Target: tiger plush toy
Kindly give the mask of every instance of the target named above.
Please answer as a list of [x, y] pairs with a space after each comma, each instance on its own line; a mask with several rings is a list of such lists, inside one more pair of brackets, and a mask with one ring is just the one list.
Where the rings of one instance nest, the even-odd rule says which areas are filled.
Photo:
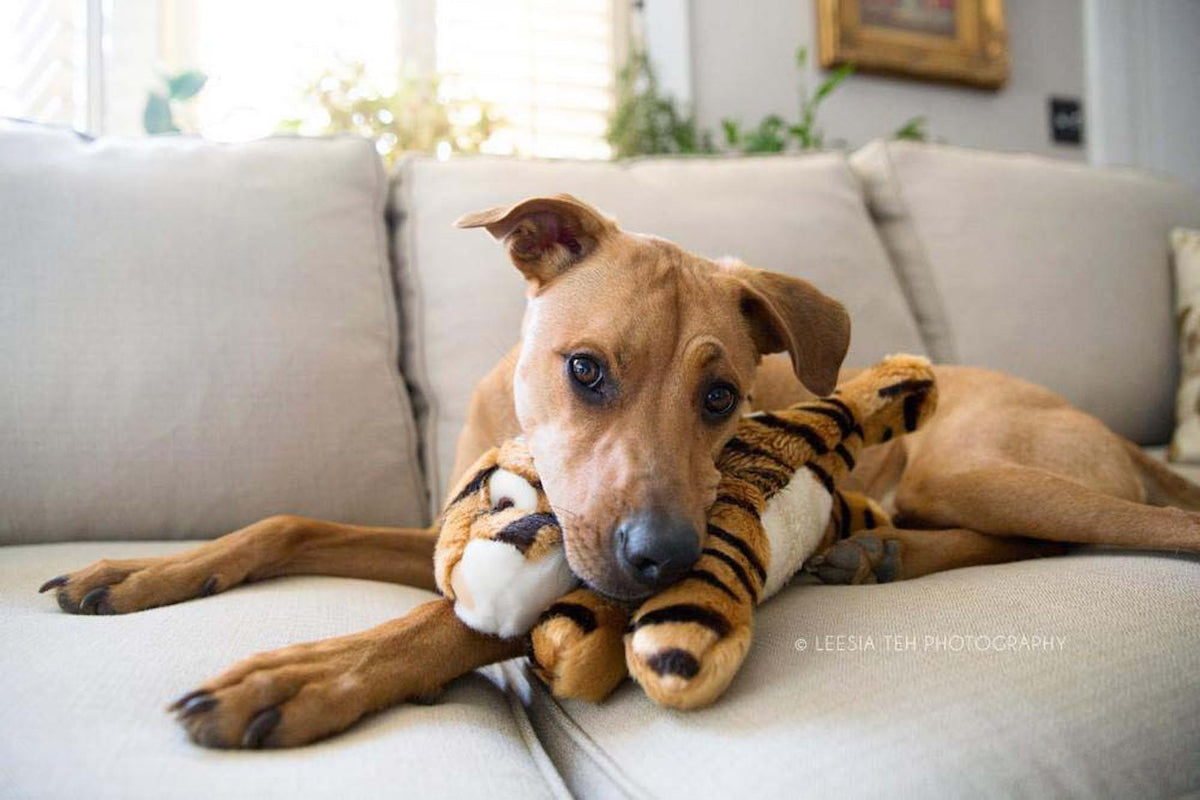
[[[528, 654], [534, 673], [558, 696], [601, 701], [630, 673], [656, 703], [679, 708], [696, 708], [715, 701], [736, 675], [751, 643], [754, 609], [804, 568], [821, 577], [829, 551], [858, 531], [891, 524], [885, 510], [865, 496], [836, 488], [853, 468], [860, 449], [916, 429], [936, 408], [937, 390], [928, 360], [899, 354], [888, 358], [840, 386], [832, 396], [744, 417], [716, 463], [722, 476], [708, 519], [706, 540], [699, 561], [678, 582], [631, 609], [579, 585], [567, 564], [559, 526], [524, 443], [515, 439], [486, 453], [467, 474], [444, 511], [434, 562], [438, 586], [467, 626], [502, 637], [528, 635]], [[885, 553], [878, 560], [883, 571], [896, 561]], [[862, 546], [881, 547], [873, 537]]]

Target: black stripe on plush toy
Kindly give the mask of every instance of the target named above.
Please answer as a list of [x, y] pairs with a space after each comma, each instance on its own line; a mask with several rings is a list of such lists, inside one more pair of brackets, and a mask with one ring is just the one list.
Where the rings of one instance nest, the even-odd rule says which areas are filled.
[[738, 471], [744, 475], [756, 480], [751, 481], [768, 500], [789, 482], [793, 473], [789, 470], [786, 475], [768, 468], [746, 467]]
[[766, 571], [759, 558], [742, 539], [722, 528], [710, 522], [707, 526], [707, 533], [725, 542], [736, 548], [746, 561], [756, 572], [761, 583], [766, 583]]
[[583, 605], [570, 602], [557, 602], [552, 605], [539, 617], [538, 624], [557, 618], [568, 618], [585, 634], [592, 633], [597, 627], [597, 620], [593, 610]]
[[836, 495], [838, 500], [840, 513], [838, 539], [846, 539], [850, 535], [851, 521], [851, 510], [847, 501], [843, 495], [839, 491]]
[[534, 513], [511, 522], [492, 538], [498, 541], [509, 544], [517, 548], [520, 552], [525, 553], [536, 540], [537, 535], [542, 528], [548, 526], [558, 526], [558, 521], [552, 513]]
[[708, 555], [719, 560], [731, 569], [744, 587], [752, 600], [757, 601], [757, 592], [749, 575], [741, 564], [737, 563], [735, 559], [729, 555], [713, 548], [705, 548], [701, 551], [703, 555]]
[[646, 661], [647, 666], [658, 675], [672, 675], [690, 679], [698, 674], [700, 667], [698, 660], [690, 652], [677, 648], [671, 648], [651, 655]]
[[730, 631], [730, 623], [719, 613], [693, 604], [678, 604], [654, 610], [640, 616], [630, 627], [631, 634], [644, 626], [673, 623], [694, 623], [710, 629], [719, 637], [723, 637]]
[[698, 568], [691, 571], [684, 576], [684, 580], [693, 579], [702, 582], [720, 590], [733, 600], [740, 602], [741, 598], [728, 586], [710, 571]]
[[719, 494], [716, 499], [715, 504], [719, 504], [723, 503], [729, 505], [734, 506], [753, 516], [757, 521], [761, 518], [758, 510], [753, 503], [729, 494]]
[[843, 401], [835, 397], [825, 397], [820, 401], [834, 406], [841, 411], [845, 416], [845, 420], [849, 423], [849, 427], [843, 429], [843, 435], [853, 433], [863, 438], [863, 431], [857, 419], [854, 411]]
[[749, 418], [751, 421], [767, 427], [782, 431], [788, 434], [802, 438], [817, 455], [825, 455], [828, 451], [828, 445], [812, 427], [803, 423], [792, 422], [769, 413], [765, 413]]
[[466, 498], [478, 492], [484, 483], [494, 473], [499, 469], [499, 466], [494, 464], [481, 470], [477, 473], [458, 495], [448, 504], [447, 508], [460, 502]]
[[852, 471], [855, 467], [856, 463], [854, 458], [841, 442], [835, 447], [835, 452], [843, 461], [848, 469]]
[[726, 442], [726, 449], [741, 454], [759, 458], [772, 463], [789, 472], [795, 470], [794, 466], [776, 455], [750, 444], [739, 438], [735, 437]]
[[923, 393], [933, 385], [933, 381], [929, 379], [908, 379], [886, 387], [879, 389], [878, 394], [880, 398], [889, 398], [911, 392]]
[[903, 403], [903, 407], [904, 425], [907, 432], [911, 432], [916, 429], [919, 420], [919, 416], [927, 394], [923, 391], [906, 397]]
[[832, 478], [825, 470], [815, 463], [809, 463], [805, 465], [823, 485], [826, 490], [832, 494], [834, 493], [834, 483]]

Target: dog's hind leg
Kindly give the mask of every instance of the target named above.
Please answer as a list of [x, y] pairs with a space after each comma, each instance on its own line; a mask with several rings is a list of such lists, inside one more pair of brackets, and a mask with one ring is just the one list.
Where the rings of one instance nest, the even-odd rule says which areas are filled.
[[1142, 451], [1139, 447], [1131, 442], [1125, 442], [1127, 450], [1146, 493], [1146, 503], [1158, 506], [1172, 506], [1191, 511], [1200, 511], [1200, 487], [1187, 480], [1173, 471], [1168, 466]]
[[437, 536], [437, 529], [408, 529], [353, 526], [291, 516], [275, 516], [178, 554], [153, 558], [102, 561], [48, 581], [40, 591], [55, 589], [60, 607], [69, 613], [94, 614], [126, 613], [188, 600], [226, 590], [243, 583], [279, 576], [307, 574], [360, 578], [392, 582], [433, 590], [433, 551]]
[[1073, 480], [1040, 468], [1007, 463], [997, 463], [940, 475], [927, 472], [922, 479], [903, 479], [896, 497], [896, 506], [906, 526], [924, 528], [963, 528], [998, 536], [1020, 536], [1059, 542], [1106, 545], [1143, 549], [1200, 551], [1200, 515], [1177, 508], [1152, 506], [1105, 494]]
[[1070, 545], [1026, 538], [988, 535], [965, 529], [914, 530], [891, 527], [881, 527], [862, 531], [839, 541], [806, 563], [805, 572], [825, 584], [849, 584], [882, 583], [909, 579], [957, 568], [1010, 562], [1063, 554], [1069, 550]]

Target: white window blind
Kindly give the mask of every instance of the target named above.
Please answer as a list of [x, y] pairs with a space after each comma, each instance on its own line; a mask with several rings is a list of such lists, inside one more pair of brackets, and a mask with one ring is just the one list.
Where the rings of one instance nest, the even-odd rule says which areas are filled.
[[88, 4], [79, 0], [3, 0], [0, 4], [0, 115], [75, 126], [81, 129], [89, 129], [88, 102]]
[[491, 103], [507, 123], [484, 149], [491, 151], [553, 157], [606, 158], [611, 152], [603, 137], [613, 102], [613, 81], [621, 45], [617, 6], [623, 5], [622, 0], [436, 0], [436, 61], [446, 94], [457, 99], [478, 99]]
[[217, 139], [248, 139], [271, 134], [284, 119], [312, 119], [302, 130], [319, 129], [320, 121], [303, 97], [305, 87], [338, 65], [363, 64], [370, 85], [387, 93], [405, 71], [415, 76], [438, 72], [443, 100], [484, 100], [505, 122], [483, 149], [491, 153], [603, 159], [611, 153], [603, 137], [613, 102], [614, 74], [623, 51], [628, 0], [339, 0], [335, 3], [286, 0], [0, 0], [0, 114], [57, 122], [96, 132], [138, 134], [147, 91], [160, 88], [162, 74], [185, 69], [201, 69], [210, 79], [197, 99], [177, 109], [183, 127]]

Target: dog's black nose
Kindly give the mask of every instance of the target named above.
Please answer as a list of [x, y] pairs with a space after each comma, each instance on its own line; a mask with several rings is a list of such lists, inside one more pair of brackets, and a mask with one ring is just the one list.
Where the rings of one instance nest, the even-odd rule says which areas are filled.
[[627, 574], [647, 589], [657, 590], [669, 585], [679, 578], [693, 565], [700, 555], [699, 535], [693, 523], [685, 518], [661, 510], [650, 510], [637, 513], [625, 519], [616, 531], [617, 556]]

